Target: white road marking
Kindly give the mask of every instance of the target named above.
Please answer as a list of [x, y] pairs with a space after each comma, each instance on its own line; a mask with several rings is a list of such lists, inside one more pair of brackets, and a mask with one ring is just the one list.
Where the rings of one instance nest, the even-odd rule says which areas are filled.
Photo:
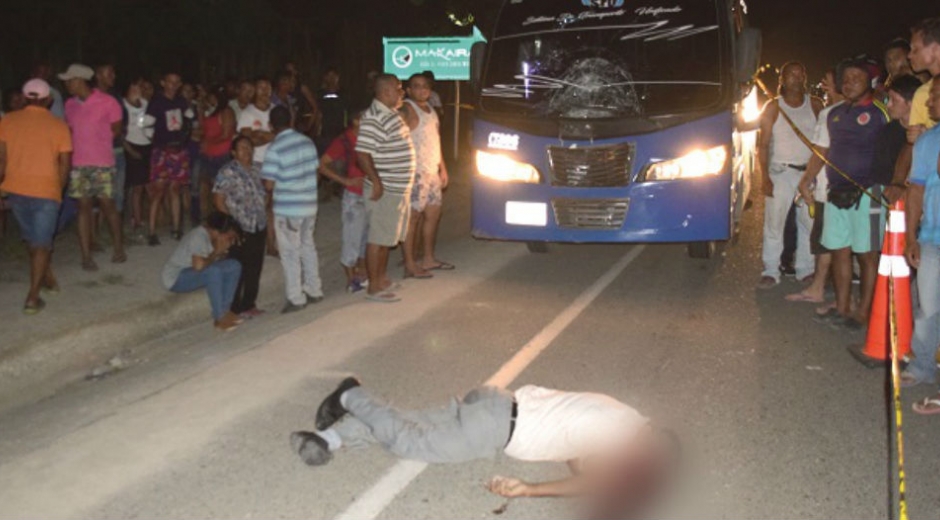
[[[492, 376], [484, 384], [505, 387], [510, 384], [621, 274], [644, 250], [645, 246], [635, 246], [578, 297], [528, 342]], [[400, 460], [390, 469], [370, 488], [355, 499], [346, 510], [336, 516], [334, 520], [373, 520], [416, 478], [428, 467], [427, 463], [408, 460]]]

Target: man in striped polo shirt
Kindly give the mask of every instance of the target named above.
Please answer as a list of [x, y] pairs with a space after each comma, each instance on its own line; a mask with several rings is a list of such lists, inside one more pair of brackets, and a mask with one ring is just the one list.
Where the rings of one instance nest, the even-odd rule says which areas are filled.
[[409, 128], [398, 112], [403, 103], [403, 90], [400, 81], [393, 75], [384, 74], [377, 77], [374, 90], [375, 98], [372, 104], [362, 117], [359, 136], [356, 147], [359, 165], [366, 176], [364, 192], [369, 223], [366, 256], [369, 285], [366, 298], [375, 301], [390, 303], [400, 300], [387, 276], [389, 250], [405, 240], [410, 216], [410, 196], [415, 174], [416, 158]]
[[281, 313], [288, 313], [303, 309], [307, 303], [317, 303], [323, 299], [322, 284], [319, 273], [318, 257], [314, 241], [314, 235], [317, 212], [317, 180], [319, 161], [315, 146], [309, 138], [291, 129], [291, 113], [286, 107], [280, 106], [271, 109], [270, 124], [276, 136], [265, 154], [261, 175], [266, 188], [273, 198], [274, 227], [284, 273], [287, 302]]

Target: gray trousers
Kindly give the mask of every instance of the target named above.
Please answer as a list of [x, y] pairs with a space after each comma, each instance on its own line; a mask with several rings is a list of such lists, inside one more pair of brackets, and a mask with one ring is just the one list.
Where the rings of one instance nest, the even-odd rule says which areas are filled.
[[461, 401], [454, 398], [445, 407], [416, 411], [400, 411], [372, 397], [360, 386], [344, 392], [345, 407], [350, 413], [334, 427], [346, 446], [354, 447], [377, 442], [390, 452], [402, 458], [434, 463], [460, 462], [484, 458], [492, 458], [503, 450], [508, 441], [513, 397], [509, 391], [492, 387], [482, 387], [472, 390]]

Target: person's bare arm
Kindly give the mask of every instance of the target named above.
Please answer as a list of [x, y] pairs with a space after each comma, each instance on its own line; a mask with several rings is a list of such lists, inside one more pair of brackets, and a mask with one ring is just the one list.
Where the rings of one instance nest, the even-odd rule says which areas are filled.
[[268, 144], [274, 140], [275, 136], [273, 132], [261, 130], [254, 130], [250, 132], [249, 136], [251, 139], [254, 146], [262, 146]]
[[123, 136], [123, 120], [119, 120], [112, 123], [111, 125], [112, 139], [117, 139]]
[[919, 268], [921, 255], [920, 246], [917, 240], [917, 230], [920, 224], [923, 210], [923, 202], [925, 190], [924, 186], [916, 184], [911, 184], [907, 190], [906, 197], [905, 215], [906, 225], [906, 238], [905, 257], [912, 268]]
[[58, 172], [61, 184], [64, 187], [68, 182], [71, 165], [71, 160], [72, 152], [61, 152], [58, 156]]
[[912, 166], [913, 146], [907, 143], [905, 143], [900, 152], [895, 164], [891, 184], [885, 188], [884, 195], [890, 204], [893, 204], [903, 196], [907, 187], [907, 179]]
[[819, 113], [823, 110], [825, 106], [823, 101], [819, 97], [811, 96], [811, 106], [815, 114], [818, 118]]
[[5, 176], [7, 161], [7, 156], [6, 145], [4, 141], [0, 141], [0, 183], [4, 180]]
[[419, 116], [415, 110], [410, 103], [403, 103], [401, 113], [406, 123], [412, 131], [417, 127], [420, 122]]
[[339, 175], [333, 168], [333, 160], [325, 154], [321, 159], [320, 165], [318, 171], [323, 176], [346, 187], [362, 186], [363, 182], [363, 178], [350, 178]]
[[213, 263], [220, 260], [224, 259], [227, 255], [230, 248], [233, 243], [232, 237], [229, 234], [219, 235], [219, 238], [213, 241], [213, 251], [206, 257], [195, 255], [192, 256], [192, 266], [195, 271], [201, 271]]
[[440, 165], [439, 172], [442, 183], [442, 189], [446, 189], [449, 184], [449, 176], [447, 168], [444, 160], [442, 158]]
[[769, 166], [769, 155], [772, 138], [772, 129], [778, 115], [779, 107], [775, 100], [768, 102], [763, 111], [760, 120], [759, 140], [757, 150], [758, 163], [761, 173], [763, 194], [767, 197], [773, 197], [773, 184], [770, 177]]
[[[823, 160], [814, 152], [810, 157], [805, 171], [800, 181], [798, 189], [802, 197], [807, 203], [811, 203], [815, 202], [814, 194], [811, 186], [816, 179], [824, 164]], [[817, 147], [817, 150], [824, 156], [828, 153], [828, 148]]]
[[384, 191], [384, 187], [380, 178], [375, 168], [373, 159], [370, 153], [357, 152], [357, 161], [360, 168], [365, 174], [372, 184], [372, 195], [371, 200], [375, 201], [380, 199]]
[[213, 193], [213, 204], [216, 209], [222, 213], [229, 214], [228, 209], [226, 205], [226, 198], [224, 194], [220, 193]]
[[488, 490], [495, 494], [509, 498], [520, 497], [566, 497], [586, 495], [592, 487], [592, 482], [587, 475], [582, 473], [573, 475], [567, 478], [554, 481], [535, 483], [526, 482], [516, 478], [499, 476], [493, 477], [487, 484]]

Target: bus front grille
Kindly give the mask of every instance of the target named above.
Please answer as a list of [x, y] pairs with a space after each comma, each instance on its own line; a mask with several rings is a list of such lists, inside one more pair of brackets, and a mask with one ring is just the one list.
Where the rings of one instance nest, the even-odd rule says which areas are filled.
[[618, 143], [610, 145], [570, 148], [558, 146], [549, 146], [548, 152], [552, 175], [552, 185], [563, 187], [620, 187], [628, 185], [635, 154], [635, 145], [631, 143]]
[[558, 227], [577, 229], [606, 230], [620, 230], [624, 223], [629, 205], [629, 199], [624, 198], [596, 199], [556, 198], [551, 201]]

